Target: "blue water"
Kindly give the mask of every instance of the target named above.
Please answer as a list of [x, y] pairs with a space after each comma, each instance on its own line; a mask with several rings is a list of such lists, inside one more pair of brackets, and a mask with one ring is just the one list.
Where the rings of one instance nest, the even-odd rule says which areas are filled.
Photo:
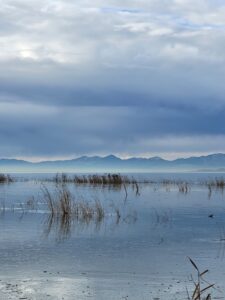
[[[92, 201], [99, 199], [105, 208], [106, 214], [104, 220], [97, 224], [94, 220], [89, 223], [74, 221], [66, 230], [56, 223], [49, 227], [48, 216], [43, 198], [41, 178], [45, 178], [46, 174], [34, 174], [30, 175], [20, 174], [21, 178], [32, 179], [0, 186], [0, 201], [5, 204], [0, 219], [0, 295], [0, 299], [18, 299], [23, 296], [29, 299], [94, 299], [98, 300], [113, 299], [186, 299], [186, 287], [192, 292], [193, 284], [190, 280], [190, 275], [195, 276], [195, 271], [187, 257], [191, 257], [198, 265], [201, 270], [209, 269], [210, 271], [206, 278], [209, 282], [216, 283], [217, 289], [212, 290], [212, 296], [217, 297], [224, 297], [225, 293], [225, 204], [223, 192], [219, 190], [213, 190], [211, 196], [206, 186], [193, 185], [187, 194], [180, 193], [176, 185], [168, 187], [157, 185], [140, 185], [140, 195], [136, 195], [135, 191], [128, 187], [128, 197], [126, 198], [124, 189], [107, 189], [69, 184], [68, 188], [76, 198]], [[163, 179], [189, 180], [191, 182], [199, 182], [221, 176], [221, 174], [177, 174], [148, 174], [149, 178], [155, 181]], [[53, 183], [45, 182], [52, 194], [56, 193], [57, 188]], [[27, 209], [27, 202], [30, 198], [35, 200], [35, 209]], [[119, 209], [121, 217], [118, 222], [115, 212], [115, 208]]]
[[[121, 173], [122, 175], [126, 175], [130, 177], [132, 177], [138, 180], [160, 181], [165, 180], [173, 180], [186, 181], [194, 183], [196, 183], [217, 178], [221, 178], [225, 179], [225, 173], [223, 172], [209, 172], [211, 173], [203, 172], [193, 172], [195, 173], [189, 172], [182, 173], [178, 172], [172, 172], [162, 173], [156, 172], [158, 173]], [[55, 174], [53, 173], [11, 173], [12, 176], [18, 180], [30, 180], [51, 179]], [[75, 175], [84, 175], [88, 173], [68, 173], [68, 176], [72, 177]], [[94, 172], [91, 174], [95, 174]]]

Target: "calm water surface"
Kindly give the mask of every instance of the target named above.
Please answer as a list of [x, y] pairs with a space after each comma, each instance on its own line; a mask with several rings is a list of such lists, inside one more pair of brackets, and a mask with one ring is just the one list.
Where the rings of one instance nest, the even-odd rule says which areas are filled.
[[[222, 191], [213, 191], [210, 196], [206, 186], [193, 185], [187, 194], [180, 193], [176, 186], [140, 185], [140, 195], [136, 195], [132, 188], [127, 188], [128, 194], [126, 199], [124, 189], [95, 188], [86, 186], [67, 185], [71, 192], [78, 199], [84, 199], [92, 202], [99, 198], [105, 210], [105, 218], [100, 222], [95, 221], [85, 222], [74, 220], [68, 224], [64, 224], [55, 222], [51, 223], [43, 198], [41, 178], [47, 178], [51, 174], [32, 174], [26, 175], [17, 173], [17, 179], [27, 179], [9, 184], [0, 185], [0, 200], [2, 209], [0, 219], [0, 299], [94, 299], [98, 300], [113, 299], [186, 299], [186, 288], [192, 292], [191, 273], [195, 277], [195, 272], [187, 257], [191, 257], [197, 264], [201, 270], [209, 269], [210, 271], [206, 278], [210, 283], [216, 283], [216, 288], [211, 291], [214, 297], [223, 299], [225, 292], [225, 199]], [[142, 178], [160, 179], [178, 179], [187, 180], [194, 183], [225, 175], [221, 174], [205, 174], [153, 174], [137, 175]], [[45, 184], [53, 194], [56, 193], [56, 186], [50, 182]], [[28, 206], [31, 200], [35, 207]], [[120, 213], [120, 219], [116, 213], [117, 209]], [[208, 217], [213, 214], [213, 218]]]

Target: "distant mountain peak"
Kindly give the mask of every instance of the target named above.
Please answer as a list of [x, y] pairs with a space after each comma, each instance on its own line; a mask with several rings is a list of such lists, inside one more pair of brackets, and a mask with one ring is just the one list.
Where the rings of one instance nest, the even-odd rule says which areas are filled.
[[160, 161], [165, 160], [163, 159], [162, 158], [158, 156], [154, 156], [154, 157], [149, 158], [149, 160]]
[[122, 160], [120, 158], [112, 154], [108, 155], [102, 158], [104, 159], [117, 160]]

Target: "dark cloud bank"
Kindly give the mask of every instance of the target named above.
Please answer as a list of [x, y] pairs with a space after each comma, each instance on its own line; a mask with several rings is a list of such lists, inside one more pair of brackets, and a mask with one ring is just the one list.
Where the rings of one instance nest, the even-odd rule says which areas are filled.
[[193, 1], [171, 1], [169, 6], [158, 1], [120, 1], [120, 6], [114, 1], [109, 1], [107, 7], [103, 1], [77, 1], [73, 4], [69, 1], [16, 1], [4, 0], [0, 10], [0, 139], [0, 157], [23, 157], [36, 159], [98, 154], [103, 155], [113, 153], [122, 156], [148, 156], [157, 154], [167, 157], [187, 155], [198, 153], [225, 152], [225, 128], [224, 124], [225, 110], [224, 61], [225, 26], [222, 24], [225, 16], [225, 7], [221, 2], [201, 1], [197, 4]]

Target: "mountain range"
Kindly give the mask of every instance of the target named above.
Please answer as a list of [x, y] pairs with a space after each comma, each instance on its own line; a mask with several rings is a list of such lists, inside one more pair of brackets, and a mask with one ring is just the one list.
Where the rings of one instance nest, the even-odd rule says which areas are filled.
[[205, 156], [184, 158], [181, 158], [173, 160], [167, 160], [160, 157], [140, 158], [135, 157], [127, 159], [122, 159], [113, 155], [109, 155], [104, 157], [96, 156], [82, 156], [78, 158], [67, 160], [44, 161], [40, 162], [32, 162], [16, 159], [0, 159], [0, 172], [139, 172], [172, 171], [218, 171], [225, 172], [225, 154], [219, 153]]

